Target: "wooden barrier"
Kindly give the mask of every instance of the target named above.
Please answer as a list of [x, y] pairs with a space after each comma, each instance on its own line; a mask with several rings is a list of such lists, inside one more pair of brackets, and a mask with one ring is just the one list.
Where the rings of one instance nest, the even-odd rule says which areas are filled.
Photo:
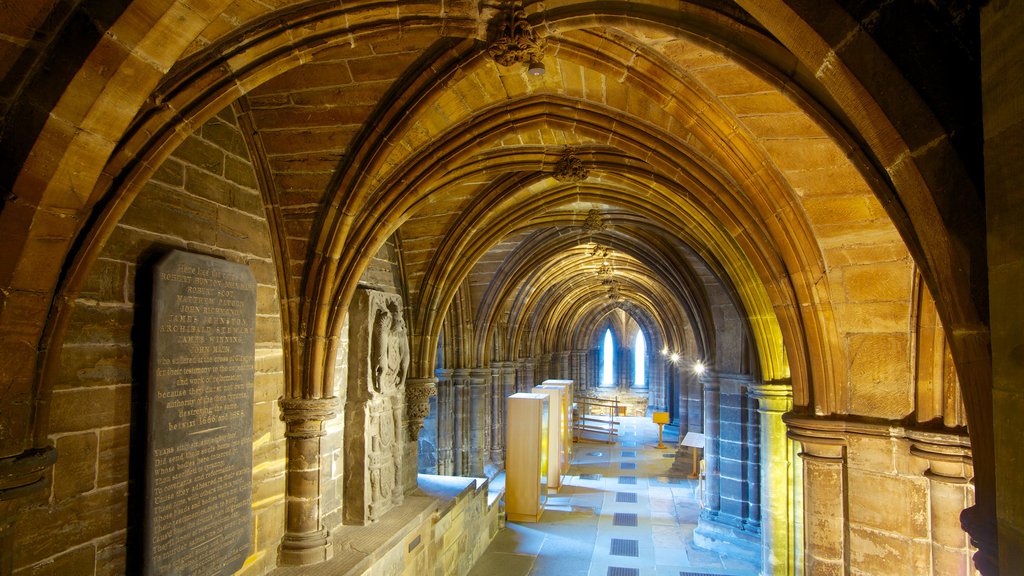
[[616, 417], [621, 415], [620, 405], [617, 399], [609, 400], [581, 396], [576, 399], [573, 415], [573, 441], [580, 441], [585, 433], [599, 434], [605, 436], [605, 442], [610, 443], [616, 442], [619, 422]]

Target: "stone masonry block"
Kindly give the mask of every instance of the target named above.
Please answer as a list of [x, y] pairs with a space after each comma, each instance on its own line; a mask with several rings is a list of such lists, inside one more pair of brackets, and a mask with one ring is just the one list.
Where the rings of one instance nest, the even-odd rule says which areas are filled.
[[213, 144], [219, 148], [239, 158], [247, 160], [250, 157], [242, 135], [232, 121], [228, 121], [219, 117], [215, 117], [207, 121], [200, 129], [203, 139]]
[[859, 527], [851, 526], [850, 531], [850, 548], [849, 553], [851, 574], [872, 575], [885, 574], [895, 576], [901, 575], [914, 576], [913, 565], [909, 540], [898, 536]]
[[896, 443], [890, 438], [885, 438], [851, 435], [848, 440], [848, 447], [847, 454], [849, 467], [882, 474], [896, 474]]
[[90, 575], [94, 573], [96, 565], [96, 550], [94, 545], [90, 543], [70, 550], [36, 564], [18, 572], [19, 576], [64, 576], [72, 574], [81, 575]]
[[125, 302], [127, 293], [126, 284], [128, 280], [127, 273], [128, 265], [123, 262], [101, 258], [96, 261], [86, 281], [79, 292], [79, 298], [111, 302]]
[[99, 431], [97, 474], [97, 488], [103, 488], [129, 481], [129, 453], [131, 429], [129, 425], [123, 425], [109, 428], [105, 428]]
[[58, 456], [57, 462], [54, 464], [52, 490], [54, 500], [60, 502], [81, 493], [88, 492], [96, 487], [97, 449], [97, 434], [91, 431], [86, 433], [63, 436], [54, 441]]
[[851, 358], [849, 368], [850, 406], [852, 413], [899, 419], [910, 413], [913, 408], [912, 388], [908, 336], [904, 334], [853, 334], [847, 337]]
[[131, 410], [131, 385], [120, 385], [106, 387], [65, 390], [55, 390], [52, 397], [50, 433], [74, 432], [127, 424]]
[[849, 469], [848, 495], [850, 524], [862, 526], [867, 529], [899, 534], [904, 538], [923, 538], [927, 536], [930, 523], [927, 480], [883, 475]]
[[53, 389], [67, 389], [94, 386], [108, 386], [114, 384], [126, 384], [131, 382], [132, 349], [129, 343], [104, 346], [91, 346], [86, 342], [79, 343], [66, 341], [61, 356], [60, 372]]
[[258, 188], [258, 183], [252, 166], [247, 161], [236, 158], [233, 156], [225, 156], [224, 177], [228, 180], [244, 188], [248, 188], [254, 190]]
[[134, 313], [133, 309], [127, 305], [121, 306], [109, 306], [87, 305], [80, 303], [74, 309], [68, 325], [69, 342], [88, 344], [95, 346], [104, 345], [117, 346], [130, 342]]
[[847, 302], [880, 301], [888, 301], [905, 302], [909, 299], [913, 284], [914, 273], [912, 263], [906, 260], [897, 262], [883, 263], [873, 263], [867, 266], [847, 267], [843, 269], [843, 286]]
[[[69, 499], [19, 519], [14, 545], [14, 564], [18, 566], [29, 565], [54, 556], [66, 550], [75, 548], [109, 534], [124, 530], [127, 524], [127, 484], [122, 484], [107, 489], [97, 490]], [[69, 571], [60, 574], [77, 574], [82, 572]], [[90, 568], [85, 574], [93, 573]]]
[[223, 175], [224, 151], [212, 143], [194, 136], [188, 138], [174, 151], [173, 156], [187, 165], [192, 165], [212, 174]]

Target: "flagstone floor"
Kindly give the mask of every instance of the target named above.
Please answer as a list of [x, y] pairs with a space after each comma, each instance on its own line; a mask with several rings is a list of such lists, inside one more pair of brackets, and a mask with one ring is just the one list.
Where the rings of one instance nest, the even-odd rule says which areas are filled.
[[[536, 523], [506, 523], [469, 576], [672, 576], [713, 575], [747, 576], [758, 574], [758, 567], [746, 561], [694, 547], [692, 535], [699, 515], [698, 482], [670, 472], [678, 439], [667, 432], [663, 440], [669, 449], [657, 449], [657, 427], [649, 418], [624, 417], [617, 443], [581, 442], [575, 443], [572, 464], [558, 493], [550, 495], [540, 521]], [[500, 485], [504, 478], [500, 475], [491, 482]]]

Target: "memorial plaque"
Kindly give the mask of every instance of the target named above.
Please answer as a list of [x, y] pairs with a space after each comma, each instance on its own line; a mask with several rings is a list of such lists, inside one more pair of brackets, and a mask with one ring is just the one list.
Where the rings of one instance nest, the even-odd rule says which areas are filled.
[[146, 504], [145, 571], [147, 575], [226, 575], [236, 573], [250, 553], [251, 533], [252, 419], [255, 342], [255, 313], [256, 285], [249, 267], [210, 257], [176, 251], [163, 258], [154, 269], [152, 329], [151, 333]]

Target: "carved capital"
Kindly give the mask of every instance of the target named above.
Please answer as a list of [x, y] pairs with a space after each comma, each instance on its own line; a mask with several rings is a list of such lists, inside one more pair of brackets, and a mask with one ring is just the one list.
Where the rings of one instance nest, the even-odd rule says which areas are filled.
[[924, 431], [915, 431], [907, 431], [907, 437], [912, 441], [909, 450], [912, 455], [927, 460], [930, 466], [924, 476], [936, 481], [954, 484], [966, 484], [973, 475], [973, 467], [971, 446], [969, 437], [965, 434]]
[[408, 421], [407, 431], [408, 429], [409, 440], [414, 441], [418, 440], [418, 436], [424, 420], [429, 416], [430, 408], [429, 402], [431, 397], [437, 395], [437, 378], [411, 378], [406, 381], [406, 413]]
[[323, 423], [337, 415], [338, 398], [334, 397], [324, 398], [280, 398], [279, 403], [281, 410], [281, 418], [287, 425], [286, 437], [293, 438], [311, 438], [324, 436]]
[[489, 49], [489, 53], [494, 61], [503, 66], [511, 66], [516, 63], [531, 62], [538, 62], [544, 57], [545, 41], [537, 37], [526, 18], [522, 7], [516, 6], [503, 26], [500, 35]]
[[566, 151], [565, 153], [555, 165], [552, 175], [553, 178], [561, 182], [580, 182], [587, 179], [589, 171], [584, 165], [582, 161], [571, 151]]
[[768, 383], [753, 384], [748, 387], [751, 396], [758, 401], [758, 411], [763, 414], [781, 414], [787, 412], [792, 409], [792, 385], [788, 382], [766, 382]]
[[7, 501], [21, 498], [44, 488], [46, 483], [44, 473], [56, 461], [57, 455], [55, 448], [49, 447], [31, 449], [14, 456], [0, 459], [0, 501]]

